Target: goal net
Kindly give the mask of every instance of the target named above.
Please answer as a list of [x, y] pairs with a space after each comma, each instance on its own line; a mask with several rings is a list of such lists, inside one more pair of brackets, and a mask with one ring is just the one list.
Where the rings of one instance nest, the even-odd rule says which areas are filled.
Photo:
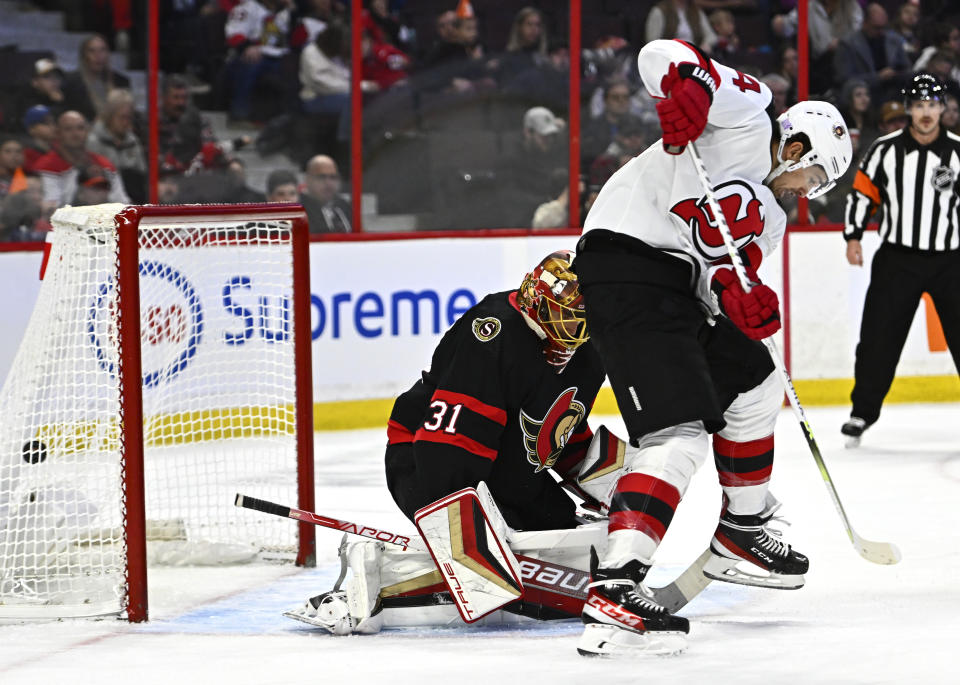
[[305, 215], [298, 205], [132, 207], [101, 205], [56, 211], [39, 296], [22, 342], [0, 394], [0, 617], [77, 616], [119, 613], [134, 621], [147, 619], [146, 562], [166, 564], [223, 564], [273, 557], [312, 563], [313, 534], [309, 526], [232, 506], [236, 492], [313, 509], [312, 419], [308, 245]]

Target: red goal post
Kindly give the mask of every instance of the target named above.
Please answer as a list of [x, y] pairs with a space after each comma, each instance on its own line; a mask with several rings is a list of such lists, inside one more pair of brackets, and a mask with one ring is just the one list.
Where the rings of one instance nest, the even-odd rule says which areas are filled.
[[313, 564], [315, 548], [312, 525], [290, 522], [283, 529], [239, 514], [231, 499], [241, 488], [298, 500], [300, 508], [314, 508], [313, 429], [308, 223], [300, 204], [125, 206], [67, 207], [57, 211], [36, 307], [0, 397], [0, 618], [124, 613], [131, 622], [147, 620], [147, 563], [206, 564], [265, 558], [289, 558], [304, 566]]

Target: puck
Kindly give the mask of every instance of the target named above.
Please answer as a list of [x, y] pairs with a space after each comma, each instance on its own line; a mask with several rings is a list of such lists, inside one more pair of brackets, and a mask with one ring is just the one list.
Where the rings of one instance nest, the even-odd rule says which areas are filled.
[[23, 460], [28, 463], [33, 464], [41, 463], [46, 460], [48, 455], [47, 447], [41, 440], [31, 440], [23, 445], [22, 452]]

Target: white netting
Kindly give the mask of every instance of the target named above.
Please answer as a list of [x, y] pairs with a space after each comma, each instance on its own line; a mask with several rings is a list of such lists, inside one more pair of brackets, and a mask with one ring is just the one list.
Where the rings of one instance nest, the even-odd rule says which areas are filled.
[[[261, 220], [185, 222], [178, 218], [161, 224], [154, 218], [139, 227], [140, 295], [144, 422], [144, 465], [148, 550], [151, 563], [231, 563], [265, 555], [292, 556], [296, 548], [296, 523], [233, 507], [235, 492], [248, 492], [281, 502], [296, 502], [297, 484], [294, 359], [291, 306], [293, 276], [290, 222]], [[58, 210], [49, 262], [36, 307], [0, 398], [0, 615], [93, 614], [122, 609], [125, 597], [124, 495], [117, 329], [118, 296], [115, 216], [122, 205]]]

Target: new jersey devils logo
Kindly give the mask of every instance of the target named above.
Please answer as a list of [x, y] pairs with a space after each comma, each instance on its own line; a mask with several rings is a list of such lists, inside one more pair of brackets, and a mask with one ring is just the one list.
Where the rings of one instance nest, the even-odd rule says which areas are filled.
[[[760, 236], [764, 230], [765, 212], [763, 205], [756, 195], [752, 187], [742, 181], [725, 182], [715, 187], [714, 193], [726, 219], [736, 246], [741, 249]], [[698, 199], [690, 198], [677, 203], [671, 208], [672, 212], [683, 220], [690, 228], [693, 243], [698, 252], [709, 262], [727, 256], [723, 240], [706, 197], [702, 196]]]
[[585, 414], [585, 406], [575, 399], [577, 388], [573, 387], [566, 390], [554, 401], [542, 420], [535, 420], [520, 409], [520, 423], [525, 437], [524, 440], [528, 461], [535, 466], [537, 472], [553, 466], [565, 446]]

